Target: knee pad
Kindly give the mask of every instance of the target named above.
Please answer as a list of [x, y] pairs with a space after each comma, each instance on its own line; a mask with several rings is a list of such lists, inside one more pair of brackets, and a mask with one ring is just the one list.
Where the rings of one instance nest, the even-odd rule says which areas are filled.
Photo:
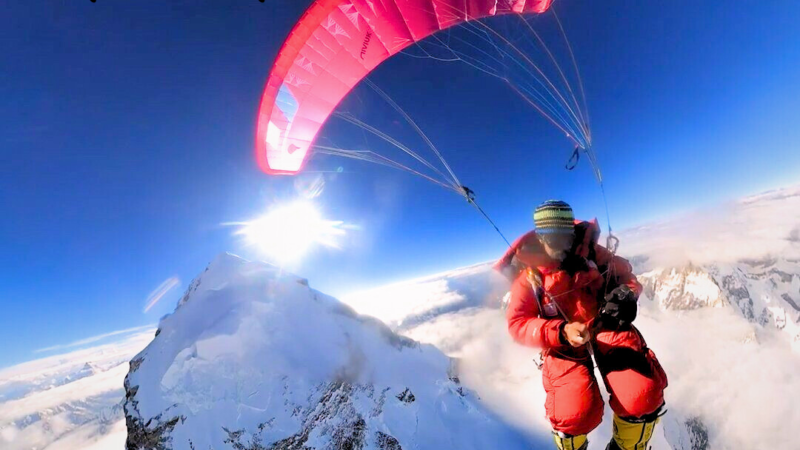
[[560, 450], [586, 450], [588, 446], [587, 434], [575, 435], [575, 436], [559, 432], [553, 432], [556, 447]]
[[621, 418], [616, 414], [614, 414], [613, 421], [613, 437], [606, 450], [647, 450], [648, 443], [652, 437], [656, 425], [661, 418], [657, 413], [644, 418], [638, 419]]

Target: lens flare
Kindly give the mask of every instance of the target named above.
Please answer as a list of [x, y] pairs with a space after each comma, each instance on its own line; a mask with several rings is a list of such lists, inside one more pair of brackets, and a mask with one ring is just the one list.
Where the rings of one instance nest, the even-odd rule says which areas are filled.
[[332, 248], [340, 248], [338, 240], [346, 234], [346, 227], [343, 221], [336, 221], [326, 220], [312, 203], [302, 201], [298, 202], [277, 206], [264, 215], [248, 222], [241, 223], [236, 234], [243, 236], [247, 244], [256, 248], [261, 252], [281, 263], [297, 262], [316, 244]]
[[147, 299], [147, 303], [143, 311], [145, 314], [160, 300], [169, 292], [174, 288], [180, 284], [180, 280], [176, 275], [165, 280], [161, 285], [151, 292]]

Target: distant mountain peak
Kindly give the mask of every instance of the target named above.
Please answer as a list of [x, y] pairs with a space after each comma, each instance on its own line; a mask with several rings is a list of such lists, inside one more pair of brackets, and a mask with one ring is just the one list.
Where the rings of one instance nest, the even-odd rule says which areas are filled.
[[789, 334], [791, 342], [800, 342], [800, 261], [776, 256], [767, 256], [756, 259], [745, 259], [733, 264], [710, 264], [700, 265], [690, 264], [651, 271], [638, 276], [645, 289], [645, 297], [655, 302], [662, 310], [690, 310], [702, 308], [719, 308], [732, 307], [749, 321], [767, 327], [773, 327]]

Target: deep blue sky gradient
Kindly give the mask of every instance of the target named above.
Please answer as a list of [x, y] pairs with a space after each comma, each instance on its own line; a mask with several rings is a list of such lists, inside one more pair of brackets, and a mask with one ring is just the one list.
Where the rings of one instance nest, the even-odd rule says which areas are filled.
[[[278, 48], [308, 2], [299, 0], [175, 1], [152, 0], [36, 1], [10, 0], [0, 13], [0, 339], [0, 367], [35, 357], [37, 349], [111, 331], [154, 322], [169, 311], [193, 277], [221, 250], [256, 258], [223, 223], [255, 217], [269, 205], [295, 197], [295, 178], [269, 178], [257, 170], [252, 154], [255, 117], [263, 85]], [[560, 0], [556, 5], [574, 46], [586, 86], [597, 153], [606, 178], [612, 220], [618, 229], [800, 180], [800, 29], [800, 2], [676, 2]], [[585, 163], [571, 173], [562, 169], [570, 151], [568, 141], [502, 84], [464, 66], [398, 56], [377, 69], [370, 79], [395, 98], [424, 128], [503, 230], [512, 237], [530, 228], [531, 209], [542, 200], [559, 197], [573, 204], [579, 216], [605, 219], [597, 187]], [[324, 157], [309, 166], [315, 170], [344, 169], [339, 175], [325, 174], [326, 190], [317, 201], [327, 216], [359, 225], [338, 251], [317, 248], [296, 270], [322, 291], [339, 294], [493, 258], [503, 252], [503, 243], [463, 199], [398, 171]], [[357, 89], [343, 105], [391, 126], [392, 119]], [[148, 314], [141, 313], [148, 293], [173, 274], [183, 282]], [[353, 131], [332, 120], [322, 132], [334, 140]]]

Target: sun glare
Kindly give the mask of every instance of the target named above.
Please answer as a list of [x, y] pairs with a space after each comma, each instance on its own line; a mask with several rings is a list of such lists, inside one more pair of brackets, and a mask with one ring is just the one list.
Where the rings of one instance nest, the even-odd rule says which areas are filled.
[[269, 211], [264, 215], [253, 220], [243, 223], [236, 234], [243, 235], [248, 245], [255, 247], [261, 252], [281, 263], [295, 262], [302, 258], [315, 244], [333, 248], [340, 248], [337, 240], [345, 234], [344, 222], [325, 220], [312, 203], [299, 201], [294, 203], [279, 205]]

